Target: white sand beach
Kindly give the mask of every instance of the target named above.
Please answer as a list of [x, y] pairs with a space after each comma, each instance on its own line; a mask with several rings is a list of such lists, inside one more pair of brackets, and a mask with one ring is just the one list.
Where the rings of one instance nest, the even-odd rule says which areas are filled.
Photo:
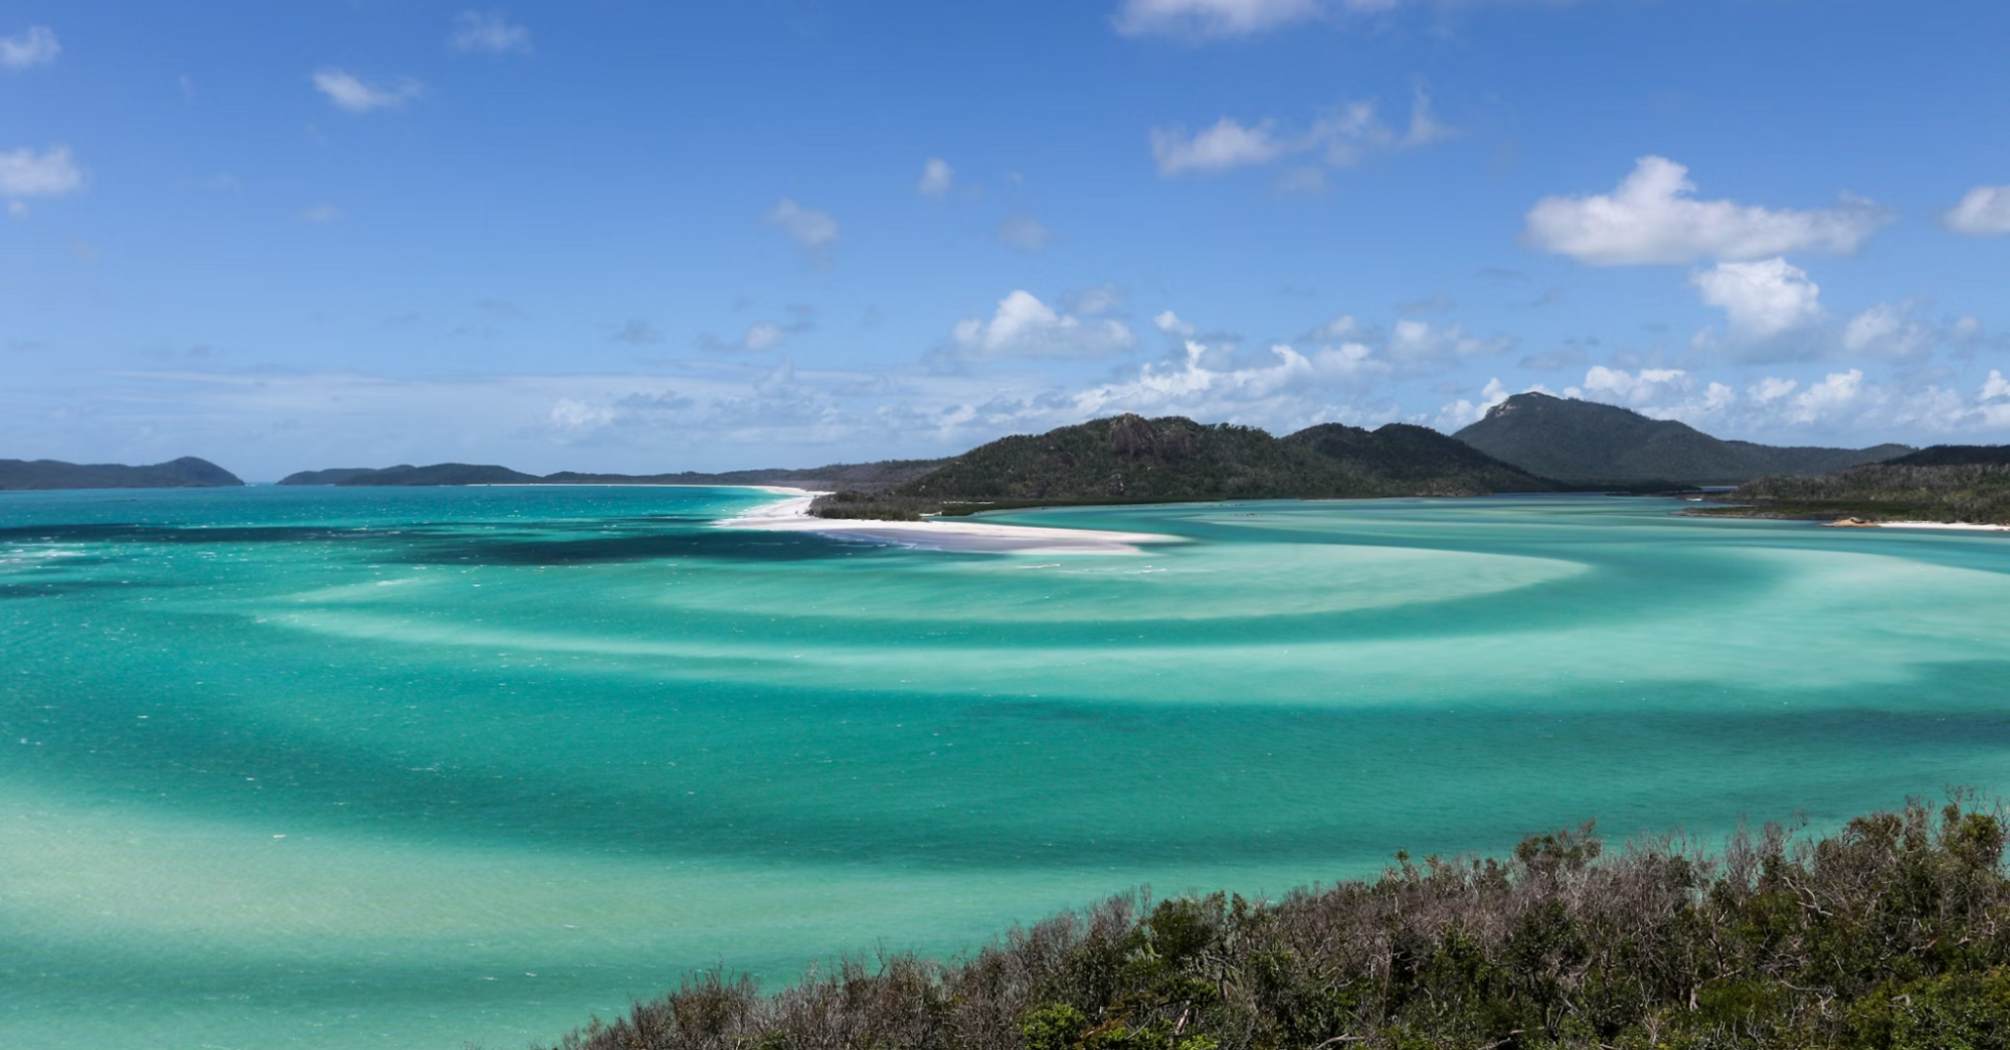
[[809, 516], [808, 509], [819, 492], [772, 486], [759, 486], [762, 490], [790, 497], [756, 508], [742, 516], [717, 522], [718, 527], [780, 531], [802, 531], [851, 537], [917, 548], [951, 551], [1053, 555], [1076, 554], [1140, 554], [1142, 545], [1185, 542], [1179, 537], [1159, 534], [1065, 529], [929, 519], [920, 522], [831, 519]]

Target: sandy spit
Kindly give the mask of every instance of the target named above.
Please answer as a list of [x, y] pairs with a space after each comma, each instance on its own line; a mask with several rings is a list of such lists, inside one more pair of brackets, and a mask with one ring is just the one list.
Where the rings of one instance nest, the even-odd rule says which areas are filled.
[[827, 519], [809, 516], [808, 509], [817, 492], [763, 485], [763, 490], [791, 497], [756, 508], [742, 516], [717, 522], [718, 527], [775, 531], [800, 531], [858, 538], [923, 549], [987, 553], [1062, 554], [1140, 554], [1142, 545], [1185, 542], [1179, 537], [1158, 534], [1050, 528], [931, 519], [915, 522]]

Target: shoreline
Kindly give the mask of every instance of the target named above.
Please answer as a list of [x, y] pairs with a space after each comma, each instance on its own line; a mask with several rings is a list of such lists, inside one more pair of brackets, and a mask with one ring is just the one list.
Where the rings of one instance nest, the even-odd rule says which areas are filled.
[[904, 547], [955, 552], [1052, 555], [1075, 554], [1143, 554], [1143, 545], [1187, 542], [1183, 538], [1160, 534], [1068, 529], [929, 519], [914, 522], [818, 518], [807, 513], [813, 499], [826, 493], [775, 486], [740, 486], [784, 494], [790, 497], [757, 507], [740, 516], [714, 522], [714, 527], [769, 531], [806, 532], [879, 541]]

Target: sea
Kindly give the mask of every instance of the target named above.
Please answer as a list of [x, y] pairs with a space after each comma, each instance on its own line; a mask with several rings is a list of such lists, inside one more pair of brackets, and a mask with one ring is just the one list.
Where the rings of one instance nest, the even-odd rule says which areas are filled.
[[771, 990], [844, 958], [970, 954], [1016, 925], [1146, 887], [1157, 897], [1225, 890], [1254, 899], [1381, 872], [1394, 855], [1502, 854], [1528, 834], [1593, 821], [1610, 846], [1672, 834], [1709, 848], [1746, 821], [1830, 826], [1871, 809], [2010, 784], [2010, 535], [1861, 529], [1679, 516], [1680, 500], [1587, 496], [1126, 506], [996, 514], [987, 521], [1171, 536], [1127, 553], [959, 552], [854, 536], [720, 527], [779, 496], [735, 488], [269, 488], [0, 494], [0, 1046], [60, 1050], [528, 1047], [662, 993], [704, 969], [753, 972]]

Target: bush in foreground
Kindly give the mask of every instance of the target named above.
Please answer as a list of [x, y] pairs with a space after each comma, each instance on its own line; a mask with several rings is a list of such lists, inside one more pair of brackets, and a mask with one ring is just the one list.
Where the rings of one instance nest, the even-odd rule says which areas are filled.
[[2010, 1048], [2010, 881], [2003, 876], [2004, 810], [1980, 811], [1963, 795], [1938, 810], [1921, 804], [1858, 818], [1828, 838], [1803, 839], [1776, 825], [1735, 835], [1720, 855], [1702, 856], [1669, 839], [1605, 854], [1591, 827], [1525, 839], [1510, 859], [1398, 859], [1378, 880], [1298, 891], [1272, 904], [1223, 895], [1157, 901], [1135, 893], [1017, 930], [970, 958], [944, 964], [908, 955], [814, 971], [778, 994], [765, 997], [752, 979], [714, 972], [690, 976], [676, 992], [563, 1038], [561, 1050], [1230, 1050], [1234, 1048], [1640, 1048], [1771, 1047]]

